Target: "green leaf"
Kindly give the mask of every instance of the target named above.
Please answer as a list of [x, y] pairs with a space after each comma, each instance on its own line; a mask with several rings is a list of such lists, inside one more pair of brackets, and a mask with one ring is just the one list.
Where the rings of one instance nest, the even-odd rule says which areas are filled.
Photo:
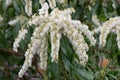
[[87, 71], [82, 69], [74, 68], [74, 69], [76, 72], [77, 73], [82, 76], [85, 80], [93, 80], [94, 79], [94, 75], [93, 72]]
[[106, 46], [108, 50], [110, 50], [112, 46], [112, 34], [110, 34], [107, 40]]
[[62, 61], [66, 70], [69, 72], [71, 71], [72, 67], [71, 63], [69, 61], [65, 56], [64, 53], [61, 53], [62, 57]]
[[13, 0], [13, 6], [14, 8], [18, 13], [21, 12], [16, 0]]
[[50, 63], [52, 64], [48, 64], [50, 65], [49, 68], [49, 77], [48, 75], [49, 79], [50, 80], [59, 80], [60, 79], [59, 76], [59, 64], [57, 63]]
[[117, 77], [111, 74], [108, 74], [112, 79], [117, 80], [118, 80]]
[[72, 71], [73, 80], [83, 80], [83, 78], [81, 78], [81, 75], [80, 77], [78, 73], [77, 75], [75, 71]]
[[79, 4], [82, 5], [88, 0], [79, 0]]
[[64, 53], [67, 58], [71, 61], [72, 61], [74, 53], [74, 52], [71, 46], [70, 45], [69, 40], [65, 37], [63, 35], [63, 39], [62, 37], [60, 47], [61, 49]]

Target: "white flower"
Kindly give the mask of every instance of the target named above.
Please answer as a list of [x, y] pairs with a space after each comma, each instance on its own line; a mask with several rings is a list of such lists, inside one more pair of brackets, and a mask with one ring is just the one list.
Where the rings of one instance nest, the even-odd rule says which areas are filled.
[[[25, 54], [25, 61], [22, 67], [22, 68], [19, 73], [19, 77], [22, 77], [23, 75], [30, 66], [31, 68], [31, 64], [32, 60], [34, 54], [36, 54], [41, 44], [43, 44], [42, 42], [42, 38], [43, 40], [44, 36], [47, 32], [44, 32], [44, 30], [47, 26], [48, 28], [49, 30], [49, 26], [46, 25], [46, 26], [42, 26], [46, 24], [44, 22], [44, 24], [40, 26], [35, 28], [33, 35], [32, 39], [31, 37], [31, 42], [28, 46], [28, 48]], [[25, 65], [29, 65], [28, 66], [24, 68]], [[44, 34], [44, 35], [40, 35], [43, 34]], [[35, 36], [35, 34], [36, 34], [36, 35]], [[42, 52], [42, 54], [43, 54], [43, 53]], [[45, 57], [46, 57], [46, 56], [45, 55]], [[44, 69], [44, 68], [43, 67], [43, 69]]]
[[52, 62], [58, 62], [58, 56], [60, 43], [61, 35], [59, 27], [54, 23], [53, 23], [50, 29], [50, 33], [51, 41], [51, 52]]
[[48, 17], [48, 11], [49, 7], [47, 3], [46, 3], [41, 7], [43, 8], [39, 9], [39, 15], [43, 15], [44, 17]]
[[[96, 42], [92, 34], [88, 29], [88, 26], [81, 23], [80, 21], [76, 20], [72, 20], [70, 15], [73, 11], [74, 12], [73, 8], [66, 9], [62, 11], [57, 8], [53, 9], [53, 10], [49, 15], [48, 11], [48, 7], [49, 8], [47, 3], [46, 2], [43, 6], [42, 4], [42, 9], [39, 10], [39, 14], [38, 15], [36, 14], [33, 15], [31, 20], [29, 21], [28, 22], [29, 25], [33, 25], [37, 26], [35, 29], [31, 38], [31, 41], [29, 45], [28, 43], [28, 48], [26, 52], [25, 53], [25, 61], [22, 67], [22, 68], [19, 73], [19, 77], [22, 77], [23, 75], [26, 71], [31, 65], [32, 59], [34, 54], [38, 54], [40, 58], [40, 62], [38, 63], [38, 67], [39, 65], [41, 69], [45, 70], [47, 67], [47, 61], [48, 57], [47, 52], [48, 43], [47, 42], [48, 32], [50, 32], [51, 50], [51, 62], [55, 62], [57, 63], [59, 58], [59, 54], [60, 40], [62, 36], [62, 34], [68, 38], [72, 45], [75, 52], [78, 56], [80, 61], [78, 62], [82, 65], [85, 65], [88, 60], [88, 57], [86, 53], [88, 50], [89, 49], [87, 43], [86, 43], [82, 34], [83, 33], [85, 34], [90, 41], [92, 45], [95, 45], [95, 41]], [[17, 44], [16, 46], [18, 46]]]
[[45, 0], [39, 0], [39, 3], [43, 6], [45, 2]]
[[40, 58], [40, 63], [39, 61], [38, 65], [41, 69], [46, 70], [47, 68], [47, 61], [48, 57], [47, 53], [48, 45], [47, 37], [43, 37], [41, 44], [37, 52], [37, 54], [38, 54]]
[[[83, 33], [85, 34], [83, 35], [87, 35], [86, 36], [90, 41], [93, 46], [96, 44], [96, 40], [94, 39], [93, 34], [90, 30], [89, 32], [88, 26], [79, 22], [80, 23], [75, 26], [75, 27]], [[78, 27], [78, 25], [79, 25], [79, 26]]]
[[8, 23], [8, 24], [13, 26], [14, 25], [19, 22], [19, 18], [17, 18], [9, 22]]
[[20, 15], [18, 16], [14, 19], [8, 22], [9, 25], [13, 26], [16, 25], [19, 21], [20, 23], [21, 24], [22, 24], [26, 22], [27, 18], [25, 17], [26, 16]]
[[56, 7], [56, 1], [54, 0], [48, 0], [50, 8], [53, 9]]
[[110, 32], [110, 31], [115, 30], [116, 30], [117, 37], [118, 45], [119, 48], [119, 40], [118, 42], [119, 38], [119, 31], [120, 21], [120, 17], [114, 17], [116, 18], [112, 18], [104, 23], [101, 27], [100, 36], [99, 40], [100, 42], [100, 46], [101, 44], [103, 48], [104, 47], [106, 43], [106, 39], [108, 35]]
[[100, 26], [101, 25], [99, 19], [98, 20], [97, 15], [92, 15], [92, 20], [95, 25]]
[[94, 29], [92, 32], [93, 34], [98, 33], [100, 33], [101, 29], [101, 26], [99, 26], [99, 27]]
[[13, 50], [17, 52], [18, 50], [17, 49], [19, 46], [20, 41], [23, 39], [24, 39], [25, 35], [27, 34], [27, 30], [25, 29], [21, 29], [19, 32], [19, 34], [17, 38], [16, 38], [14, 43], [13, 44]]
[[46, 3], [41, 7], [43, 8], [39, 9], [39, 16], [36, 14], [33, 15], [32, 18], [28, 23], [30, 25], [37, 25], [35, 26], [40, 25], [44, 23], [48, 20], [48, 10], [49, 8], [47, 3]]
[[58, 2], [62, 4], [63, 3], [65, 3], [69, 0], [57, 0]]
[[116, 39], [119, 51], [120, 49], [120, 24], [116, 26], [116, 32], [117, 38]]
[[[80, 60], [81, 65], [85, 65], [86, 62], [88, 61], [86, 59], [88, 59], [88, 58], [85, 58], [81, 55], [86, 54], [86, 51], [88, 50], [88, 47], [87, 44], [86, 44], [82, 35], [81, 32], [78, 32], [74, 27], [71, 27], [70, 25], [63, 26], [65, 27], [65, 30], [64, 31], [65, 34], [64, 35], [67, 36], [69, 40], [69, 39], [73, 46], [73, 48], [74, 49], [76, 54], [78, 54]], [[70, 32], [67, 31], [72, 30]], [[76, 35], [74, 35], [74, 31]], [[68, 26], [70, 26], [69, 28]], [[67, 27], [68, 27], [68, 28]], [[87, 56], [87, 55], [86, 55]], [[82, 62], [81, 61], [82, 61]]]
[[25, 0], [26, 5], [25, 6], [25, 11], [29, 17], [30, 16], [32, 15], [32, 0]]
[[5, 6], [9, 7], [7, 6], [11, 5], [12, 1], [13, 0], [6, 0], [5, 2]]
[[[27, 55], [24, 63], [19, 73], [18, 72], [19, 77], [22, 77], [28, 68], [29, 66], [30, 68], [32, 60], [33, 56], [32, 53], [28, 55]], [[29, 53], [30, 53], [30, 52], [29, 51]]]

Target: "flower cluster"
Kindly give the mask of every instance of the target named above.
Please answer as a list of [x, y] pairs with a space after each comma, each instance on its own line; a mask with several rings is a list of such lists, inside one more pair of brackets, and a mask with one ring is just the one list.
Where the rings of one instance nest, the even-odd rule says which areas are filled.
[[32, 0], [25, 0], [25, 5], [26, 3], [25, 7], [25, 11], [29, 17], [30, 16], [32, 15]]
[[[22, 68], [19, 73], [19, 77], [22, 77], [28, 68], [29, 67], [31, 67], [31, 62], [34, 54], [38, 54], [40, 58], [40, 62], [39, 65], [44, 71], [47, 67], [47, 59], [48, 57], [47, 52], [48, 42], [47, 38], [48, 32], [50, 32], [51, 50], [51, 62], [58, 62], [59, 54], [60, 40], [62, 36], [62, 34], [67, 37], [73, 46], [73, 50], [74, 49], [76, 54], [78, 55], [80, 62], [81, 65], [85, 65], [88, 60], [88, 55], [86, 53], [88, 50], [89, 49], [87, 44], [84, 39], [83, 34], [89, 39], [92, 45], [95, 45], [96, 41], [93, 36], [93, 35], [89, 30], [87, 25], [81, 23], [80, 21], [76, 20], [72, 20], [71, 17], [71, 13], [75, 11], [74, 10], [73, 8], [69, 8], [62, 11], [57, 8], [54, 8], [52, 12], [49, 15], [48, 11], [49, 7], [47, 3], [45, 3], [39, 11], [39, 14], [35, 14], [33, 15], [31, 20], [28, 21], [29, 26], [34, 25], [36, 26], [32, 36], [31, 38], [31, 42], [28, 44], [28, 48], [26, 52], [25, 53], [25, 61], [22, 67]], [[54, 2], [54, 0], [47, 0], [50, 2], [53, 4]], [[14, 46], [14, 50], [17, 51], [16, 48], [19, 46], [16, 46], [12, 45]], [[52, 5], [50, 3], [48, 4]], [[20, 35], [19, 33], [18, 37]], [[22, 39], [24, 38], [19, 38]]]
[[23, 24], [27, 21], [27, 17], [26, 17], [22, 15], [18, 15], [20, 16], [16, 16], [16, 18], [8, 22], [9, 25], [13, 26], [17, 24], [18, 23]]
[[92, 15], [92, 21], [95, 25], [100, 26], [101, 25], [99, 20], [97, 16], [98, 15]]
[[24, 39], [25, 35], [27, 34], [27, 30], [25, 29], [21, 29], [19, 32], [19, 34], [17, 38], [16, 38], [14, 43], [13, 44], [13, 50], [17, 52], [18, 50], [17, 49], [19, 46], [20, 41]]
[[[26, 5], [25, 6], [25, 11], [29, 17], [30, 16], [32, 15], [32, 0], [24, 0]], [[56, 0], [48, 0], [50, 8], [53, 9], [56, 7]], [[45, 2], [45, 0], [39, 0], [39, 2], [41, 5], [42, 7]]]
[[106, 43], [106, 39], [108, 35], [110, 32], [111, 31], [115, 32], [117, 35], [117, 40], [116, 38], [118, 46], [118, 47], [120, 51], [120, 17], [114, 17], [116, 18], [112, 18], [104, 23], [101, 28], [100, 31], [100, 36], [99, 41], [100, 39], [100, 45], [102, 45], [104, 47]]
[[[32, 15], [32, 0], [24, 0], [26, 4], [25, 7], [25, 11], [29, 17], [30, 16]], [[65, 3], [67, 1], [65, 0], [48, 0], [50, 8], [53, 9], [56, 7], [56, 3], [58, 2], [61, 3]], [[39, 2], [41, 5], [42, 7], [46, 1], [47, 0], [39, 0]]]
[[97, 28], [96, 27], [93, 31], [92, 30], [93, 34], [98, 33], [100, 32], [101, 26], [100, 20], [98, 19], [97, 15], [93, 14], [92, 17], [92, 21], [96, 26], [100, 26]]

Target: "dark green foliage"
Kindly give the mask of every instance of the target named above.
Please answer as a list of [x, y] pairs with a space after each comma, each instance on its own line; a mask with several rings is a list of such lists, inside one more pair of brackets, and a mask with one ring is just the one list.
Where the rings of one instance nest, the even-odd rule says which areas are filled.
[[[120, 52], [117, 47], [116, 39], [116, 35], [112, 33], [107, 37], [107, 42], [105, 48], [101, 48], [99, 45], [99, 34], [94, 35], [97, 41], [97, 43], [95, 47], [90, 46], [90, 50], [86, 53], [89, 55], [89, 60], [86, 66], [82, 67], [79, 63], [78, 65], [79, 60], [73, 49], [71, 44], [70, 44], [68, 39], [64, 36], [62, 36], [60, 47], [59, 56], [59, 62], [57, 63], [53, 63], [50, 61], [51, 57], [49, 57], [48, 62], [48, 68], [46, 72], [45, 76], [40, 76], [35, 68], [35, 65], [27, 71], [22, 80], [26, 80], [39, 79], [46, 78], [42, 80], [120, 80]], [[12, 26], [8, 25], [8, 22], [13, 19], [17, 16], [21, 14], [28, 17], [29, 18], [26, 14], [24, 8], [25, 4], [24, 0], [13, 0], [12, 4], [10, 6], [6, 6], [4, 5], [6, 0], [0, 0], [0, 12], [1, 16], [5, 19], [0, 23], [0, 80], [17, 80], [18, 78], [18, 73], [24, 61], [24, 53], [25, 52], [27, 48], [27, 44], [30, 42], [30, 38], [34, 29], [32, 26], [32, 28], [28, 28], [28, 32], [27, 36], [24, 41], [21, 42], [20, 45], [19, 51], [23, 53], [23, 54], [22, 54], [18, 56], [14, 55], [12, 49], [12, 45], [22, 25], [18, 23], [14, 26]], [[73, 7], [74, 8], [76, 12], [72, 14], [72, 18], [80, 21], [88, 25], [90, 30], [94, 30], [92, 29], [99, 27], [95, 25], [94, 25], [92, 21], [92, 14], [96, 14], [100, 20], [101, 24], [102, 23], [112, 17], [119, 16], [120, 16], [120, 0], [68, 0], [65, 4], [61, 4], [57, 3], [57, 6], [62, 10], [69, 7]], [[106, 58], [110, 60], [110, 63], [105, 68], [101, 67], [100, 61], [102, 58]], [[33, 13], [36, 13], [40, 7], [41, 6], [38, 2], [38, 0], [33, 0]], [[48, 55], [50, 56], [50, 52], [51, 46], [49, 42]], [[113, 4], [114, 3], [116, 7], [114, 9]]]

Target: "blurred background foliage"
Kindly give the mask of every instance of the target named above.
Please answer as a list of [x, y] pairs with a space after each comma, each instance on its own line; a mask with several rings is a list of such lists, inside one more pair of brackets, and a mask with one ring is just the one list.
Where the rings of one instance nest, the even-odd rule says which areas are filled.
[[[30, 42], [30, 38], [34, 29], [34, 27], [28, 28], [29, 33], [25, 39], [25, 40], [20, 43], [19, 53], [18, 51], [17, 53], [12, 50], [12, 45], [14, 41], [18, 34], [18, 32], [23, 25], [20, 22], [13, 26], [11, 26], [7, 23], [15, 18], [16, 16], [23, 15], [29, 18], [25, 12], [24, 8], [25, 4], [24, 0], [12, 0], [12, 3], [8, 6], [5, 5], [6, 0], [0, 0], [0, 15], [4, 18], [0, 20], [0, 80], [120, 80], [120, 52], [117, 47], [116, 42], [116, 35], [112, 33], [111, 32], [107, 38], [107, 43], [105, 47], [103, 48], [100, 47], [98, 37], [99, 39], [99, 34], [94, 35], [97, 41], [97, 43], [95, 47], [90, 46], [90, 50], [86, 53], [89, 55], [89, 60], [86, 66], [84, 67], [78, 64], [77, 61], [78, 58], [73, 49], [68, 39], [64, 36], [62, 37], [61, 42], [59, 54], [59, 62], [57, 63], [51, 63], [50, 60], [51, 58], [48, 59], [48, 69], [45, 71], [43, 71], [36, 66], [36, 60], [37, 56], [35, 54], [35, 58], [33, 60], [33, 65], [25, 74], [23, 78], [18, 78], [18, 73], [24, 61], [24, 52], [25, 52], [27, 48], [27, 44]], [[89, 26], [89, 28], [91, 31], [96, 28], [99, 27], [93, 23], [95, 22], [92, 22], [92, 17], [93, 15], [97, 15], [99, 20], [101, 24], [106, 21], [111, 17], [120, 16], [120, 0], [65, 0], [66, 2], [62, 4], [56, 3], [58, 7], [62, 10], [66, 8], [72, 7], [74, 8], [76, 12], [72, 14], [72, 18], [78, 20], [79, 20]], [[36, 13], [41, 7], [40, 3], [39, 5], [39, 0], [32, 0], [33, 2], [33, 13]], [[49, 42], [48, 55], [50, 55], [50, 48], [51, 46]], [[88, 43], [89, 45], [89, 41], [85, 38], [85, 39]]]

